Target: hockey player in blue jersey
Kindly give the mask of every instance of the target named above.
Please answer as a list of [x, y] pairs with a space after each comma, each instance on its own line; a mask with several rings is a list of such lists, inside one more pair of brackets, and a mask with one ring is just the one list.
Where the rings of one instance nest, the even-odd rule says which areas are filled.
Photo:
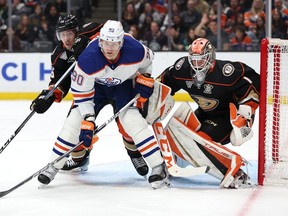
[[[81, 126], [80, 140], [84, 141], [84, 146], [88, 147], [92, 144], [93, 131], [95, 127], [95, 114], [104, 100], [113, 100], [115, 103], [116, 112], [126, 104], [138, 93], [140, 94], [139, 102], [144, 102], [150, 97], [153, 92], [154, 79], [151, 78], [152, 68], [152, 61], [154, 57], [154, 53], [148, 48], [129, 35], [124, 35], [122, 24], [118, 21], [108, 20], [101, 29], [99, 37], [91, 42], [79, 57], [78, 62], [71, 76], [72, 78], [71, 89], [75, 103], [78, 106], [83, 119]], [[136, 107], [131, 107], [119, 115], [119, 122], [125, 131], [134, 141], [138, 149], [152, 169], [151, 175], [148, 179], [153, 188], [159, 188], [169, 184], [165, 165], [157, 142], [152, 131], [148, 127], [147, 122]]]
[[[107, 100], [112, 101], [116, 113], [125, 105], [138, 93], [140, 94], [139, 102], [145, 102], [153, 92], [154, 79], [150, 77], [152, 70], [152, 62], [154, 55], [150, 49], [143, 45], [132, 37], [124, 34], [123, 28], [121, 22], [109, 20], [105, 24], [101, 29], [99, 38], [92, 40], [87, 47], [78, 58], [78, 62], [71, 76], [71, 89], [77, 109], [69, 114], [74, 116], [70, 122], [66, 121], [64, 127], [69, 128], [70, 133], [75, 135], [74, 139], [82, 141], [87, 148], [91, 147], [93, 140], [93, 131], [95, 127], [95, 123], [96, 116], [99, 110]], [[168, 174], [157, 142], [152, 131], [148, 127], [147, 121], [142, 116], [137, 107], [131, 107], [120, 115], [118, 121], [119, 128], [122, 128], [135, 143], [137, 148], [143, 156], [152, 169], [151, 175], [148, 179], [153, 188], [160, 188], [163, 186], [169, 185]], [[53, 180], [58, 171], [63, 165], [63, 160], [53, 166], [41, 173], [49, 178], [49, 183]], [[59, 151], [67, 151], [71, 146], [62, 142]]]
[[[71, 14], [63, 14], [58, 19], [56, 27], [56, 33], [59, 43], [51, 55], [51, 61], [53, 68], [51, 75], [49, 84], [49, 88], [52, 88], [57, 81], [62, 77], [65, 72], [78, 57], [92, 39], [98, 35], [103, 24], [99, 24], [92, 22], [85, 25], [79, 29], [77, 18]], [[72, 147], [79, 143], [80, 124], [82, 120], [79, 110], [74, 104], [73, 102], [63, 126], [53, 146], [51, 153], [50, 162], [61, 156]], [[75, 170], [84, 171], [88, 170], [91, 147], [89, 150], [81, 146], [71, 153], [71, 157], [67, 160], [67, 158], [43, 171], [38, 177], [39, 182], [46, 185], [50, 183], [53, 180], [59, 169], [64, 170]], [[49, 92], [47, 89], [43, 90], [39, 96], [31, 103], [31, 109], [40, 114], [45, 113], [53, 103], [62, 101], [62, 98], [66, 96], [70, 88], [71, 82], [71, 77], [69, 76], [63, 80], [61, 84], [49, 98], [45, 100], [44, 96]], [[149, 170], [148, 166], [134, 144], [132, 139], [124, 133], [123, 138], [125, 148], [138, 174], [142, 176], [146, 176]], [[114, 109], [114, 102], [110, 100], [106, 100], [102, 105], [102, 107], [110, 103]]]

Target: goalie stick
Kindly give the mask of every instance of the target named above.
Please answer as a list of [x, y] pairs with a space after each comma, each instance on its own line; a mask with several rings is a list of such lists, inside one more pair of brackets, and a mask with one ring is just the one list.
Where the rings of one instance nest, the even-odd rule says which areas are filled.
[[165, 130], [164, 129], [162, 124], [159, 118], [152, 124], [152, 126], [155, 134], [159, 144], [160, 148], [162, 154], [169, 173], [173, 176], [177, 177], [181, 177], [197, 175], [203, 174], [208, 172], [209, 171], [209, 167], [208, 166], [196, 167], [188, 166], [184, 168], [180, 167], [176, 164], [176, 162], [172, 153], [171, 147], [169, 145]]
[[[46, 170], [50, 165], [53, 165], [61, 160], [68, 155], [82, 144], [84, 142], [79, 142], [79, 143], [61, 156], [60, 156], [30, 176], [13, 187], [5, 191], [0, 191], [0, 198], [3, 197], [31, 180], [35, 177], [39, 175], [42, 171]], [[112, 121], [117, 118], [120, 114], [122, 112], [128, 108], [131, 105], [139, 98], [139, 94], [138, 94], [130, 101], [116, 113], [105, 122], [94, 130], [94, 135], [95, 135], [99, 132], [105, 127]]]
[[[4, 150], [11, 142], [21, 130], [31, 118], [34, 115], [35, 111], [33, 110], [20, 125], [15, 131], [1, 148], [0, 151], [1, 154]], [[61, 83], [68, 75], [74, 66], [75, 66], [76, 62], [76, 60], [67, 70], [63, 75], [56, 83], [53, 87], [47, 94], [44, 98], [45, 100], [49, 98], [53, 93], [56, 89]]]

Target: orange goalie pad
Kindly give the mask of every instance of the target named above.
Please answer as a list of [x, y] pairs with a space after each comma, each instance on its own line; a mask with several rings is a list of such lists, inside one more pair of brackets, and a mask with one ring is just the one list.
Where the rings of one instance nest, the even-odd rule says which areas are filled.
[[[215, 168], [211, 169], [213, 173], [213, 169], [219, 171], [214, 171], [217, 173], [221, 172], [225, 177], [226, 175], [233, 176], [238, 171], [242, 164], [242, 158], [239, 154], [216, 142], [212, 141], [211, 137], [204, 133], [200, 131], [196, 132], [190, 129], [187, 125], [177, 118], [173, 117], [170, 121], [168, 125], [167, 133], [167, 137], [171, 148], [173, 152], [179, 157], [187, 162], [197, 166], [211, 166]], [[226, 169], [223, 170], [224, 166]], [[218, 168], [221, 167], [221, 170]]]

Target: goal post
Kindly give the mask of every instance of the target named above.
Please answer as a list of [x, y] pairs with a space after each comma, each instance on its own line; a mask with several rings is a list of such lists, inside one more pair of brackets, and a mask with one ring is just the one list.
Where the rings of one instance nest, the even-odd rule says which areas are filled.
[[260, 90], [259, 121], [259, 138], [258, 161], [258, 185], [273, 184], [271, 185], [282, 184], [288, 185], [288, 99], [288, 40], [274, 39], [265, 38], [261, 41], [260, 74], [260, 79], [261, 83]]

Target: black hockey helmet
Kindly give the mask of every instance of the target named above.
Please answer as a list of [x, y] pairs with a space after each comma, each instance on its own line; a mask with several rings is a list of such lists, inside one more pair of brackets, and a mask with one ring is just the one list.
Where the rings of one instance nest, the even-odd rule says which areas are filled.
[[60, 15], [56, 24], [56, 33], [58, 40], [60, 40], [60, 36], [59, 33], [63, 31], [70, 30], [71, 30], [75, 29], [77, 33], [78, 29], [79, 31], [78, 20], [75, 15], [70, 14], [66, 14], [64, 15]]

